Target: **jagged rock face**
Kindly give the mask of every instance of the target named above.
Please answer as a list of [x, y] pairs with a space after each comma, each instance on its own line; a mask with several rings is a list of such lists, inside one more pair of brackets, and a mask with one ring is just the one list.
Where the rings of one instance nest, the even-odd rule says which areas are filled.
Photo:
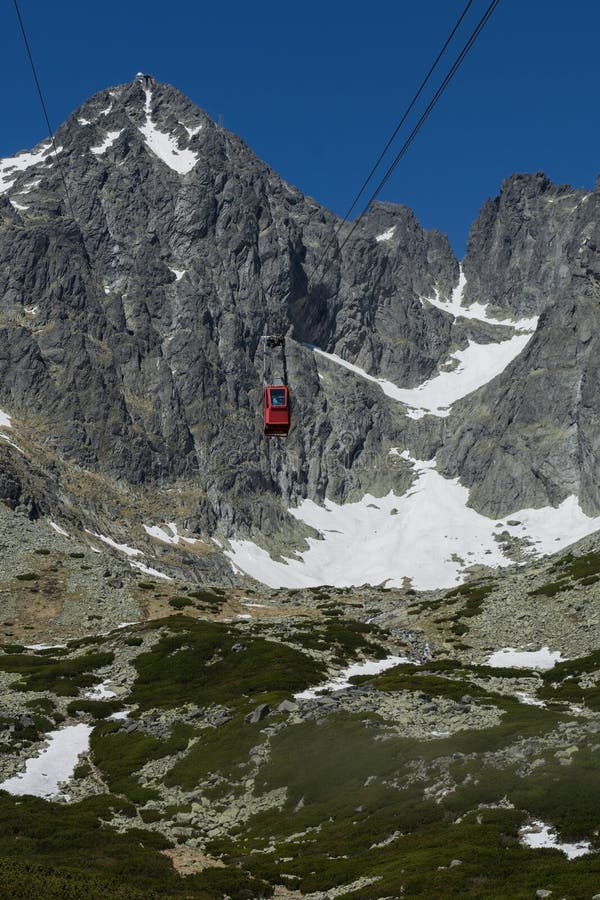
[[[443, 234], [422, 229], [409, 209], [377, 203], [354, 230], [279, 178], [239, 138], [219, 127], [175, 88], [140, 78], [93, 96], [57, 130], [60, 168], [46, 142], [32, 152], [0, 163], [0, 406], [21, 419], [44, 447], [54, 468], [34, 483], [52, 485], [48, 498], [25, 492], [31, 515], [62, 502], [77, 507], [76, 488], [57, 488], [67, 467], [79, 466], [132, 491], [176, 485], [190, 499], [181, 514], [188, 529], [240, 535], [258, 531], [292, 542], [302, 528], [286, 512], [302, 498], [355, 500], [367, 490], [403, 492], [411, 479], [406, 466], [389, 463], [390, 446], [408, 447], [423, 459], [438, 454], [438, 467], [471, 487], [471, 504], [489, 515], [559, 501], [575, 491], [588, 511], [600, 511], [598, 477], [597, 340], [599, 188], [590, 194], [552, 185], [543, 175], [511, 177], [496, 200], [487, 202], [472, 229], [463, 269], [467, 282], [465, 300], [491, 304], [510, 317], [542, 312], [536, 336], [503, 374], [455, 406], [449, 418], [411, 419], [376, 386], [340, 369], [319, 374], [310, 344], [320, 347], [402, 387], [415, 387], [435, 375], [458, 347], [502, 340], [501, 326], [454, 317], [423, 299], [449, 297], [459, 278], [458, 264]], [[286, 332], [294, 425], [285, 445], [262, 436], [262, 336], [264, 332]], [[8, 505], [22, 504], [15, 467], [3, 467], [1, 491]], [[100, 520], [109, 518], [100, 488], [85, 500]], [[272, 354], [272, 378], [281, 375], [276, 353]]]
[[447, 427], [445, 444], [437, 457], [444, 474], [457, 476], [471, 488], [470, 501], [477, 510], [494, 517], [522, 508], [556, 505], [575, 493], [587, 514], [598, 514], [600, 507], [599, 477], [600, 473], [600, 403], [597, 390], [598, 378], [600, 274], [600, 191], [598, 187], [591, 193], [553, 186], [544, 176], [515, 176], [504, 183], [501, 197], [486, 204], [472, 230], [465, 265], [468, 299], [484, 298], [518, 315], [543, 310], [536, 333], [520, 356], [496, 379], [455, 406]]
[[600, 401], [597, 390], [599, 367], [598, 301], [581, 297], [569, 303], [555, 304], [543, 313], [536, 333], [525, 350], [502, 375], [457, 406], [448, 427], [445, 445], [438, 455], [438, 461], [446, 474], [460, 477], [462, 482], [471, 488], [470, 501], [475, 508], [491, 516], [503, 515], [523, 507], [555, 506], [574, 493], [587, 514], [597, 514], [600, 507], [598, 476], [600, 469]]
[[518, 316], [535, 314], [572, 293], [589, 294], [593, 292], [600, 272], [596, 251], [600, 237], [598, 216], [600, 197], [598, 187], [591, 193], [564, 185], [556, 187], [542, 172], [535, 175], [515, 175], [504, 182], [499, 197], [486, 202], [471, 229], [466, 256], [462, 266], [468, 282], [464, 301], [490, 303]]
[[[336, 218], [280, 179], [235, 136], [217, 126], [175, 88], [138, 78], [132, 83], [93, 96], [57, 132], [60, 168], [46, 143], [37, 148], [31, 161], [21, 157], [4, 162], [0, 214], [0, 403], [32, 421], [59, 457], [137, 485], [191, 477], [204, 493], [192, 524], [202, 528], [252, 526], [285, 529], [284, 506], [302, 496], [342, 498], [377, 477], [365, 465], [351, 481], [342, 470], [396, 442], [406, 426], [402, 413], [376, 401], [377, 388], [358, 383], [340, 399], [323, 393], [312, 353], [301, 343], [315, 343], [409, 387], [429, 376], [451, 344], [451, 318], [419, 301], [437, 287], [448, 292], [458, 277], [458, 265], [443, 235], [424, 232], [408, 210], [381, 204], [339, 252]], [[263, 441], [261, 420], [262, 354], [259, 336], [265, 331], [289, 333], [289, 376], [293, 387], [295, 429], [284, 451]], [[380, 241], [377, 235], [391, 229], [394, 234]], [[324, 265], [315, 271], [325, 249]]]
[[[410, 210], [403, 206], [379, 203], [364, 217], [346, 242], [345, 237], [351, 226], [341, 229], [342, 257], [328, 270], [326, 262], [315, 271], [305, 296], [300, 297], [293, 308], [295, 334], [301, 340], [315, 343], [357, 364], [366, 370], [406, 386], [419, 385], [434, 373], [438, 363], [448, 352], [452, 339], [451, 319], [438, 309], [423, 306], [420, 298], [434, 295], [436, 288], [447, 297], [458, 280], [458, 264], [444, 235], [437, 231], [425, 232]], [[336, 247], [338, 239], [331, 236], [330, 241]]]

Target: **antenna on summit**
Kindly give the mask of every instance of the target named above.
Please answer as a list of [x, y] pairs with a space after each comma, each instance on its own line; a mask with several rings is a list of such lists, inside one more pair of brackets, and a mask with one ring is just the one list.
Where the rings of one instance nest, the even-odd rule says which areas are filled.
[[139, 71], [136, 75], [136, 79], [143, 83], [145, 89], [148, 89], [151, 85], [153, 81], [153, 76]]

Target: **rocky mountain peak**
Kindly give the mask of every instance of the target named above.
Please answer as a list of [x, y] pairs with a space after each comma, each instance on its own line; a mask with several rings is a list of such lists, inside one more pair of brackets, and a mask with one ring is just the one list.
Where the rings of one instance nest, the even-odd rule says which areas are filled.
[[[566, 296], [575, 285], [573, 280], [585, 276], [590, 263], [590, 275], [596, 264], [590, 262], [588, 247], [596, 244], [600, 193], [596, 187], [592, 192], [563, 185], [554, 185], [542, 172], [533, 175], [516, 174], [504, 181], [499, 196], [486, 202], [470, 231], [466, 257], [463, 265], [467, 283], [466, 297], [468, 301], [481, 300], [520, 316], [536, 313]], [[588, 283], [585, 278], [576, 285], [578, 291], [593, 292], [595, 279]]]
[[[15, 460], [6, 464], [10, 497], [36, 494], [28, 508], [46, 513], [67, 506], [77, 521], [105, 534], [123, 504], [121, 489], [137, 496], [125, 519], [139, 517], [142, 500], [159, 516], [205, 536], [259, 536], [276, 552], [302, 547], [308, 529], [288, 512], [304, 500], [346, 502], [373, 495], [403, 494], [415, 475], [407, 458], [430, 460], [471, 488], [471, 502], [487, 513], [560, 501], [575, 490], [588, 510], [597, 509], [593, 398], [590, 391], [596, 325], [592, 310], [598, 295], [598, 193], [553, 185], [544, 174], [511, 176], [484, 206], [472, 228], [462, 271], [443, 233], [424, 230], [408, 207], [377, 202], [354, 230], [280, 178], [242, 140], [218, 126], [177, 89], [140, 74], [132, 82], [95, 93], [57, 130], [60, 170], [48, 142], [0, 163], [0, 409], [14, 418], [38, 468], [32, 479]], [[266, 442], [261, 431], [262, 333], [286, 333], [294, 425], [286, 443]], [[541, 370], [547, 404], [535, 403]]]
[[140, 130], [146, 126], [149, 120], [164, 133], [179, 138], [181, 145], [180, 149], [197, 137], [202, 129], [213, 130], [217, 127], [208, 114], [193, 104], [183, 93], [173, 86], [156, 80], [150, 75], [138, 75], [133, 81], [97, 92], [80, 106], [66, 121], [57, 132], [58, 141], [74, 132], [79, 134], [81, 128], [87, 129], [84, 133], [93, 145], [95, 139], [104, 133], [132, 126]]

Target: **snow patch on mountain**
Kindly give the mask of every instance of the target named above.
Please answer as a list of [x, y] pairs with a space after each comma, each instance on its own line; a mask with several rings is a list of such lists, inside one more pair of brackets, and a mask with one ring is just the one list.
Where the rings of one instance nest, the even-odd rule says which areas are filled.
[[569, 859], [573, 859], [589, 853], [593, 850], [591, 843], [586, 841], [581, 841], [576, 843], [560, 842], [554, 828], [544, 823], [540, 820], [534, 820], [532, 823], [521, 830], [521, 840], [522, 844], [531, 849], [554, 849], [563, 852]]
[[98, 156], [104, 154], [116, 141], [123, 132], [125, 130], [123, 129], [116, 131], [111, 131], [107, 132], [106, 138], [99, 146], [90, 148], [91, 153]]
[[352, 687], [351, 678], [356, 676], [375, 675], [401, 664], [413, 662], [408, 657], [392, 655], [386, 658], [377, 660], [366, 660], [362, 662], [352, 664], [336, 674], [333, 678], [321, 684], [294, 694], [294, 699], [313, 699], [326, 692], [342, 690]]
[[175, 545], [182, 541], [188, 544], [192, 544], [197, 543], [197, 539], [186, 537], [179, 534], [177, 526], [175, 522], [166, 524], [166, 528], [170, 529], [171, 535], [166, 530], [159, 526], [148, 526], [144, 524], [143, 527], [148, 535], [168, 544]]
[[559, 651], [551, 651], [546, 645], [540, 649], [535, 651], [518, 651], [512, 648], [504, 648], [492, 654], [487, 660], [485, 664], [491, 667], [502, 668], [528, 668], [546, 670], [553, 668], [556, 663], [565, 661]]
[[142, 551], [128, 546], [129, 545], [118, 543], [111, 538], [91, 531], [86, 528], [86, 532], [115, 549], [129, 556], [144, 555]]
[[151, 119], [151, 105], [152, 93], [150, 89], [145, 90], [146, 98], [145, 107], [146, 123], [139, 129], [143, 136], [147, 147], [170, 168], [180, 174], [187, 174], [192, 170], [198, 161], [198, 156], [192, 151], [179, 149], [177, 140], [174, 136], [159, 130]]
[[66, 537], [70, 537], [69, 536], [68, 532], [61, 527], [56, 523], [52, 521], [50, 521], [50, 527], [54, 530], [59, 534]]
[[138, 569], [144, 573], [153, 576], [166, 580], [173, 580], [173, 578], [159, 571], [140, 562], [135, 562], [131, 561], [130, 564], [133, 567]]
[[[5, 429], [12, 429], [11, 416], [1, 410], [0, 411], [0, 428]], [[24, 455], [24, 451], [10, 438], [5, 433], [0, 433], [0, 439], [1, 439], [12, 446]]]
[[101, 700], [110, 699], [116, 697], [116, 693], [108, 688], [108, 681], [104, 681], [83, 694], [86, 698], [94, 700]]
[[384, 232], [376, 236], [375, 239], [378, 242], [388, 241], [392, 239], [393, 236], [396, 229], [395, 225], [388, 229]]
[[[50, 143], [42, 144], [40, 149], [35, 152], [24, 152], [11, 157], [0, 160], [0, 195], [11, 188], [15, 180], [20, 172], [40, 163], [51, 164], [51, 159], [46, 158], [52, 148]], [[62, 147], [58, 147], [56, 152], [61, 152]]]
[[453, 290], [450, 300], [442, 300], [437, 288], [433, 297], [422, 298], [422, 303], [428, 303], [450, 314], [455, 318], [460, 317], [479, 321], [490, 324], [509, 326], [518, 331], [532, 332], [536, 329], [539, 317], [535, 316], [527, 319], [514, 320], [508, 319], [498, 319], [488, 315], [488, 306], [476, 302], [466, 306], [462, 305], [463, 296], [466, 285], [466, 279], [461, 266], [458, 285]]
[[190, 127], [182, 123], [184, 128], [188, 134], [189, 137], [191, 138], [196, 135], [202, 130], [203, 126], [202, 124], [192, 127]]
[[[499, 568], [514, 563], [503, 554], [498, 539], [505, 525], [480, 514], [468, 506], [469, 491], [456, 479], [446, 479], [436, 471], [435, 461], [413, 460], [405, 450], [400, 455], [414, 463], [417, 477], [410, 489], [400, 497], [391, 492], [379, 499], [367, 493], [358, 503], [338, 504], [326, 499], [322, 507], [308, 499], [289, 512], [295, 517], [318, 531], [322, 539], [307, 538], [308, 549], [282, 561], [274, 561], [265, 550], [248, 540], [232, 540], [227, 555], [233, 566], [271, 587], [306, 587], [327, 584], [343, 587], [384, 584], [389, 587], [401, 587], [407, 577], [418, 590], [430, 590], [451, 587], [463, 581], [468, 568], [476, 564]], [[555, 552], [586, 535], [600, 529], [600, 518], [587, 517], [572, 496], [556, 508], [524, 509], [510, 515], [519, 521], [520, 536], [528, 538], [532, 545], [532, 556]]]
[[457, 364], [451, 371], [443, 371], [415, 388], [401, 388], [389, 381], [370, 375], [362, 369], [336, 355], [310, 345], [310, 349], [319, 356], [345, 368], [359, 376], [378, 385], [386, 396], [407, 406], [407, 417], [418, 419], [429, 413], [440, 418], [448, 416], [454, 403], [486, 384], [502, 372], [524, 349], [531, 337], [531, 333], [517, 334], [508, 340], [497, 343], [480, 344], [470, 340], [467, 348], [454, 353], [448, 358]]
[[89, 739], [92, 729], [91, 725], [81, 723], [68, 726], [44, 735], [49, 744], [38, 757], [27, 760], [25, 771], [0, 783], [0, 789], [14, 795], [30, 795], [47, 798], [61, 795], [60, 784], [72, 778], [79, 755], [89, 750]]

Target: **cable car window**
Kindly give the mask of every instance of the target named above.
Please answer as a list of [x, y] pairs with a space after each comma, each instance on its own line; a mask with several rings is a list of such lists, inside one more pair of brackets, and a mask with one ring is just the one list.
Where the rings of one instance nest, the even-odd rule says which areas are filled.
[[271, 389], [270, 394], [271, 400], [271, 404], [273, 407], [278, 406], [285, 406], [286, 402], [286, 393], [284, 389]]

